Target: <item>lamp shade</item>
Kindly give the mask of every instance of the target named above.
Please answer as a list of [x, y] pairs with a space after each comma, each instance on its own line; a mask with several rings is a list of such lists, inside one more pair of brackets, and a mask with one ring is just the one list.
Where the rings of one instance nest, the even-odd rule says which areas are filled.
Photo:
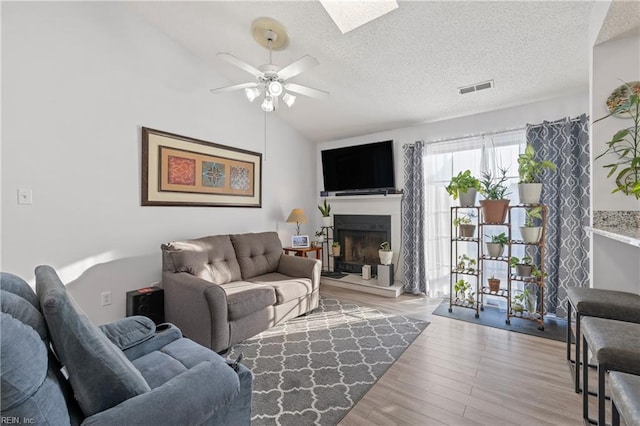
[[292, 210], [290, 214], [286, 220], [286, 223], [307, 223], [307, 219], [303, 210], [304, 209], [297, 208]]

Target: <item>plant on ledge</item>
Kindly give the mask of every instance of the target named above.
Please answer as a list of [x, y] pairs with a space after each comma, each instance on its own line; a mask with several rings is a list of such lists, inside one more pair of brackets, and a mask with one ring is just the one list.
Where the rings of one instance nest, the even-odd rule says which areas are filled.
[[324, 228], [325, 227], [330, 227], [331, 225], [331, 218], [330, 214], [331, 212], [331, 205], [328, 203], [326, 199], [325, 199], [323, 204], [317, 206], [322, 215], [322, 220]]
[[640, 199], [640, 84], [636, 84], [632, 87], [629, 83], [625, 83], [628, 98], [615, 107], [611, 113], [593, 122], [596, 123], [613, 115], [624, 118], [632, 118], [631, 126], [622, 128], [615, 133], [610, 140], [606, 142], [607, 149], [595, 158], [596, 161], [607, 154], [613, 154], [618, 157], [611, 163], [604, 165], [604, 169], [610, 169], [607, 178], [614, 176], [616, 187], [611, 193], [619, 192]]

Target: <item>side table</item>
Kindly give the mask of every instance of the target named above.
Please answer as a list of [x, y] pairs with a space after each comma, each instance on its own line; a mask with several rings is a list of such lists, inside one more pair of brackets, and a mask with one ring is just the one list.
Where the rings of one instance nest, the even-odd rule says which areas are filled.
[[293, 252], [297, 256], [302, 257], [306, 257], [306, 254], [310, 252], [315, 252], [315, 258], [322, 261], [322, 247], [295, 248], [289, 247], [284, 247], [283, 250], [285, 254], [289, 254], [289, 252]]

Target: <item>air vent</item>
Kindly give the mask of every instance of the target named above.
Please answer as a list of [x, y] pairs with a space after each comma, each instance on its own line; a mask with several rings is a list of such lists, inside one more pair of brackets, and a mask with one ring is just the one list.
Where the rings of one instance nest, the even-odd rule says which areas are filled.
[[487, 89], [492, 88], [494, 87], [494, 83], [493, 79], [488, 81], [482, 82], [467, 86], [461, 87], [458, 88], [459, 94], [465, 94], [478, 91]]

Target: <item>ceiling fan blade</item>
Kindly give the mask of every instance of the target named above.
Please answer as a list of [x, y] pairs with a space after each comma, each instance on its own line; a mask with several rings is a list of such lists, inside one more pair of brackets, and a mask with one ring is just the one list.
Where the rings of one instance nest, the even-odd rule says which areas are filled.
[[259, 77], [263, 76], [262, 71], [243, 61], [228, 53], [218, 53], [217, 56], [221, 59], [225, 60], [231, 64], [236, 66], [255, 76], [255, 77]]
[[286, 80], [305, 71], [306, 70], [315, 66], [320, 65], [318, 61], [314, 56], [306, 55], [301, 58], [288, 65], [281, 69], [278, 73], [278, 77], [282, 80]]
[[256, 87], [260, 84], [256, 83], [242, 83], [244, 84], [240, 84], [229, 86], [214, 89], [210, 89], [210, 92], [214, 94], [224, 93], [226, 92], [243, 89]]
[[285, 89], [299, 94], [323, 100], [329, 98], [329, 92], [324, 91], [317, 89], [312, 88], [294, 83], [289, 83], [284, 85]]

